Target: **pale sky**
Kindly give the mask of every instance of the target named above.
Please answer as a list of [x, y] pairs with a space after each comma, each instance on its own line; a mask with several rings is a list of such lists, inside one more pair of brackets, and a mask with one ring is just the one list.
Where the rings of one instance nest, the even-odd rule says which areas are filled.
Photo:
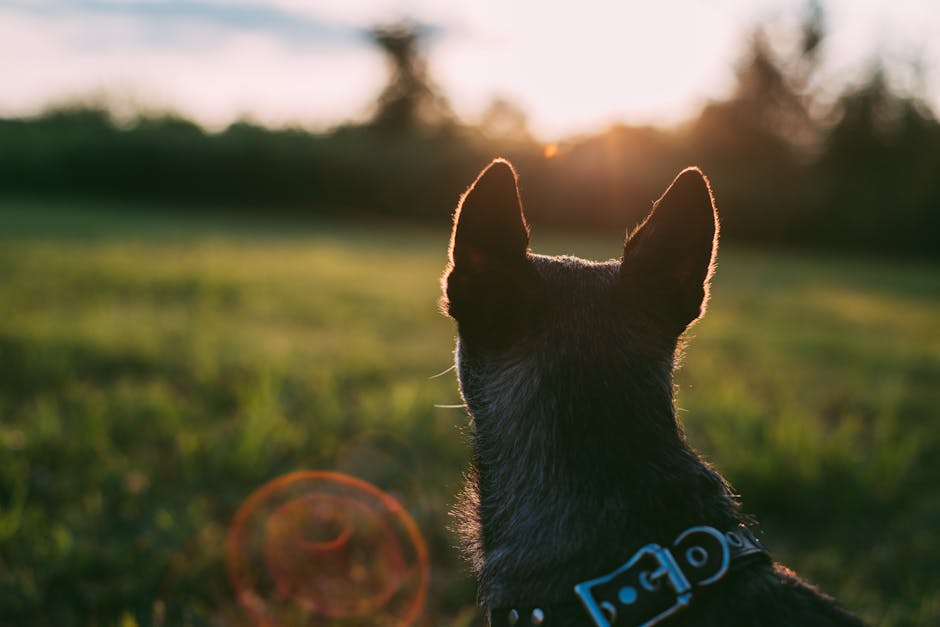
[[[432, 73], [459, 115], [472, 122], [495, 96], [508, 98], [526, 110], [532, 130], [544, 139], [600, 130], [612, 122], [667, 124], [694, 114], [705, 100], [727, 94], [745, 34], [759, 21], [782, 31], [799, 20], [804, 0], [633, 0], [551, 3], [544, 0], [123, 0], [0, 0], [0, 116], [29, 115], [58, 102], [103, 97], [127, 107], [177, 111], [215, 129], [241, 117], [272, 125], [298, 124], [315, 129], [363, 118], [385, 79], [383, 58], [362, 33], [367, 26], [409, 17], [432, 27], [428, 43]], [[883, 56], [902, 86], [914, 84], [913, 60], [921, 60], [930, 105], [940, 112], [940, 0], [830, 0], [824, 3], [830, 33], [824, 48], [823, 82], [836, 85], [856, 80], [876, 55]]]

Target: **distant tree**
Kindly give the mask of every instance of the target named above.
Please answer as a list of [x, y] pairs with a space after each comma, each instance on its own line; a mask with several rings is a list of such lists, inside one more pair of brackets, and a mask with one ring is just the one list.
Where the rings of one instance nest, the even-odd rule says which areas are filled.
[[829, 131], [819, 165], [819, 172], [823, 185], [823, 211], [817, 216], [815, 228], [823, 239], [850, 246], [864, 243], [882, 248], [926, 252], [935, 249], [935, 238], [940, 226], [940, 142], [940, 124], [923, 99], [914, 94], [902, 95], [892, 88], [883, 66], [875, 64], [864, 82], [843, 94], [836, 105], [836, 121]]
[[527, 117], [523, 109], [505, 97], [495, 97], [484, 111], [480, 119], [479, 126], [481, 131], [487, 138], [501, 142], [520, 143], [532, 141], [532, 136], [529, 129]]
[[379, 130], [398, 133], [408, 133], [423, 127], [430, 128], [445, 126], [452, 122], [454, 117], [448, 102], [431, 80], [426, 61], [419, 45], [423, 33], [420, 27], [410, 23], [403, 22], [392, 25], [378, 26], [369, 31], [370, 38], [386, 55], [390, 74], [388, 83], [379, 95], [371, 125]]
[[737, 69], [735, 88], [730, 98], [711, 107], [722, 110], [738, 130], [746, 130], [749, 142], [758, 139], [777, 145], [777, 149], [793, 148], [799, 153], [817, 146], [820, 136], [819, 125], [813, 114], [815, 95], [812, 84], [819, 62], [819, 55], [825, 36], [825, 19], [821, 5], [814, 0], [807, 4], [797, 32], [792, 34], [790, 44], [774, 46], [765, 29], [759, 26], [753, 31], [747, 48]]
[[[813, 84], [822, 44], [825, 38], [825, 19], [819, 2], [809, 2], [797, 30], [791, 31], [789, 40], [773, 41], [763, 27], [755, 28], [737, 70], [734, 90], [727, 99], [709, 104], [688, 130], [689, 147], [723, 190], [727, 234], [755, 239], [786, 240], [799, 237], [800, 223], [813, 191], [807, 185], [808, 165], [817, 154], [824, 131], [814, 107], [816, 96]], [[755, 198], [755, 189], [762, 193]]]

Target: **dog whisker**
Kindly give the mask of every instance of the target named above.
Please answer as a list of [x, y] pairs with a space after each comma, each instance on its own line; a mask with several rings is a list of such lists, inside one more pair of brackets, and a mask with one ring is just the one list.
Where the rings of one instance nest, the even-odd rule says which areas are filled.
[[443, 371], [429, 377], [428, 378], [429, 380], [437, 378], [442, 376], [452, 371], [456, 368], [456, 365], [452, 365]]
[[467, 407], [465, 403], [460, 404], [435, 404], [434, 406], [435, 408], [452, 409], [458, 409]]

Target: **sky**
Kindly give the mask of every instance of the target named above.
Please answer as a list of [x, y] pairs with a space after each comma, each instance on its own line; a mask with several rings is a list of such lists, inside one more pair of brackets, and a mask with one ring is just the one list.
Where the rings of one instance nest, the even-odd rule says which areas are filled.
[[[720, 98], [730, 92], [746, 35], [760, 22], [774, 33], [785, 33], [799, 22], [806, 0], [582, 0], [565, 3], [527, 0], [0, 0], [0, 116], [32, 115], [53, 104], [106, 100], [120, 110], [176, 111], [214, 129], [241, 118], [271, 125], [298, 125], [315, 129], [365, 118], [386, 77], [385, 60], [363, 32], [370, 26], [408, 18], [428, 26], [427, 48], [432, 75], [460, 116], [472, 123], [495, 97], [507, 98], [525, 110], [533, 133], [547, 140], [600, 130], [612, 123], [671, 124], [693, 115], [707, 100]], [[823, 0], [829, 32], [823, 52], [820, 82], [835, 87], [858, 81], [877, 56], [884, 59], [900, 87], [922, 90], [935, 111], [940, 111], [940, 0]], [[919, 60], [921, 75], [912, 70]]]

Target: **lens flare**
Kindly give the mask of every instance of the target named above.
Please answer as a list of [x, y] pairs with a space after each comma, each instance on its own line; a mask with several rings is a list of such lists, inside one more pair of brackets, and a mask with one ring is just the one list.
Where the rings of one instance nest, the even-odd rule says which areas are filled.
[[423, 608], [430, 573], [426, 545], [414, 521], [394, 498], [367, 482], [345, 474], [322, 471], [295, 472], [273, 480], [255, 491], [240, 507], [229, 531], [226, 548], [228, 578], [240, 602], [260, 626], [283, 625], [411, 626]]

